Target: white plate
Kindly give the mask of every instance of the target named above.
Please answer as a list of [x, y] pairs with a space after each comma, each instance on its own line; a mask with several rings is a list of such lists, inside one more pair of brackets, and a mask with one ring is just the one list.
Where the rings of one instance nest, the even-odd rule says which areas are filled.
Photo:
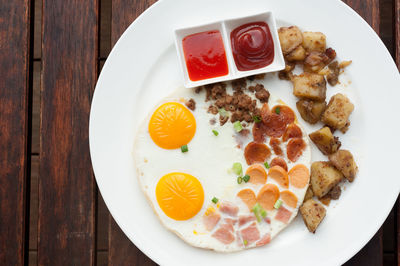
[[[97, 182], [104, 199], [115, 220], [135, 245], [156, 262], [163, 265], [258, 265], [262, 262], [274, 265], [321, 265], [337, 265], [345, 262], [363, 247], [383, 223], [398, 196], [400, 187], [400, 177], [398, 173], [400, 143], [398, 139], [399, 123], [400, 75], [390, 55], [379, 38], [362, 18], [339, 0], [280, 1], [272, 0], [203, 0], [199, 1], [181, 0], [162, 0], [153, 5], [129, 27], [112, 50], [98, 80], [92, 104], [89, 133], [91, 157]], [[202, 24], [228, 17], [243, 16], [269, 10], [273, 12], [279, 26], [294, 24], [306, 30], [325, 32], [329, 45], [335, 48], [340, 59], [352, 59], [353, 63], [342, 78], [345, 85], [328, 89], [328, 96], [338, 91], [344, 91], [352, 100], [356, 107], [351, 117], [351, 127], [347, 134], [341, 137], [343, 147], [351, 150], [354, 154], [360, 170], [354, 183], [348, 184], [340, 199], [328, 209], [326, 217], [315, 235], [309, 233], [299, 218], [266, 247], [230, 254], [222, 254], [191, 247], [162, 227], [145, 198], [138, 185], [132, 160], [132, 151], [134, 136], [137, 126], [154, 104], [175, 89], [183, 84], [173, 41], [173, 29], [187, 25]], [[293, 106], [295, 100], [287, 84], [287, 89], [281, 89], [285, 101]], [[324, 158], [314, 148], [313, 159]], [[307, 131], [314, 129], [308, 126]]]

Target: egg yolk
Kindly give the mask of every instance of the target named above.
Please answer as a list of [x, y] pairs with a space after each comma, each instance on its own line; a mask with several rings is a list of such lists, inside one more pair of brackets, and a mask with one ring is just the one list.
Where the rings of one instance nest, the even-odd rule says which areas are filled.
[[174, 102], [169, 102], [158, 107], [151, 117], [149, 124], [149, 132], [152, 139], [159, 147], [166, 149], [176, 149], [189, 143], [195, 134], [196, 128], [196, 122], [194, 117], [190, 110], [181, 104]]
[[156, 195], [157, 201], [160, 207], [167, 216], [175, 220], [186, 220], [191, 218], [197, 214], [201, 210], [204, 200], [204, 192], [201, 184], [198, 179], [191, 175], [184, 173], [174, 172], [163, 176], [158, 182], [156, 189]]

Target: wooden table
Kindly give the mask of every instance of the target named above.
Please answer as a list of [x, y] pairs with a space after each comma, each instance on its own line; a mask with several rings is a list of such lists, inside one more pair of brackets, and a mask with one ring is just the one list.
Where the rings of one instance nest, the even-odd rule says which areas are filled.
[[[103, 202], [96, 186], [89, 157], [88, 128], [90, 105], [99, 72], [112, 46], [131, 22], [155, 1], [148, 0], [0, 0], [0, 150], [2, 154], [0, 158], [0, 265], [145, 265], [154, 264], [129, 241], [113, 220]], [[399, 66], [400, 60], [400, 0], [346, 0], [380, 35]], [[371, 241], [345, 265], [396, 265], [400, 260], [399, 244], [400, 238], [400, 210], [398, 202], [387, 220]]]

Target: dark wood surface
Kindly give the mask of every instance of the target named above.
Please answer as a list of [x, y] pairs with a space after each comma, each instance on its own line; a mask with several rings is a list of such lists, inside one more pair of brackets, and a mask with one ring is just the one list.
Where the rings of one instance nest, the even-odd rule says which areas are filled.
[[29, 120], [28, 116], [29, 104], [29, 52], [30, 44], [29, 40], [30, 30], [29, 18], [30, 14], [29, 1], [25, 0], [14, 1], [0, 0], [0, 57], [1, 61], [0, 68], [0, 150], [2, 154], [0, 158], [0, 265], [22, 265], [25, 258], [26, 209], [26, 200], [25, 195], [27, 186], [28, 156], [29, 143], [28, 128]]
[[64, 1], [43, 0], [43, 8], [42, 61], [40, 151], [38, 246], [37, 260], [39, 265], [94, 265], [95, 257], [95, 186], [90, 160], [88, 138], [88, 120], [91, 100], [97, 77], [98, 33], [98, 1], [93, 1], [63, 0]]
[[[131, 243], [112, 218], [95, 184], [90, 164], [88, 146], [88, 121], [91, 98], [97, 77], [112, 47], [130, 23], [156, 0], [22, 0], [8, 1], [0, 0], [0, 57], [2, 61], [0, 68], [0, 148], [6, 156], [0, 156], [0, 265], [156, 265]], [[378, 33], [399, 65], [400, 58], [399, 33], [400, 0], [344, 0], [347, 4], [357, 11]], [[398, 265], [400, 250], [398, 244], [400, 240], [400, 203], [396, 204], [382, 227], [365, 247], [345, 265]]]

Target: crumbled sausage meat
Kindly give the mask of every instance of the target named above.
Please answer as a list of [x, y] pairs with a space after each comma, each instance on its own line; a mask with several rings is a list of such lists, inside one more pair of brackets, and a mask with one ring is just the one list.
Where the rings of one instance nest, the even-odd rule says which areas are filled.
[[339, 199], [339, 198], [341, 194], [341, 189], [339, 185], [337, 185], [331, 189], [328, 194], [330, 198], [335, 200]]
[[332, 86], [335, 86], [338, 82], [338, 77], [340, 73], [340, 70], [339, 65], [337, 61], [335, 61], [328, 65], [329, 71], [330, 69], [328, 76], [327, 74], [327, 79], [328, 83]]
[[185, 102], [185, 104], [190, 110], [194, 111], [196, 106], [196, 102], [191, 98], [191, 99]]
[[210, 105], [208, 109], [208, 112], [214, 115], [216, 115], [218, 112], [218, 108], [216, 106], [212, 105]]
[[266, 90], [263, 88], [259, 90], [255, 93], [255, 97], [260, 100], [261, 104], [262, 103], [268, 102], [270, 95], [270, 93]]
[[220, 116], [219, 121], [220, 121], [220, 125], [222, 126], [228, 121], [229, 117], [227, 116], [223, 117], [225, 116]]

